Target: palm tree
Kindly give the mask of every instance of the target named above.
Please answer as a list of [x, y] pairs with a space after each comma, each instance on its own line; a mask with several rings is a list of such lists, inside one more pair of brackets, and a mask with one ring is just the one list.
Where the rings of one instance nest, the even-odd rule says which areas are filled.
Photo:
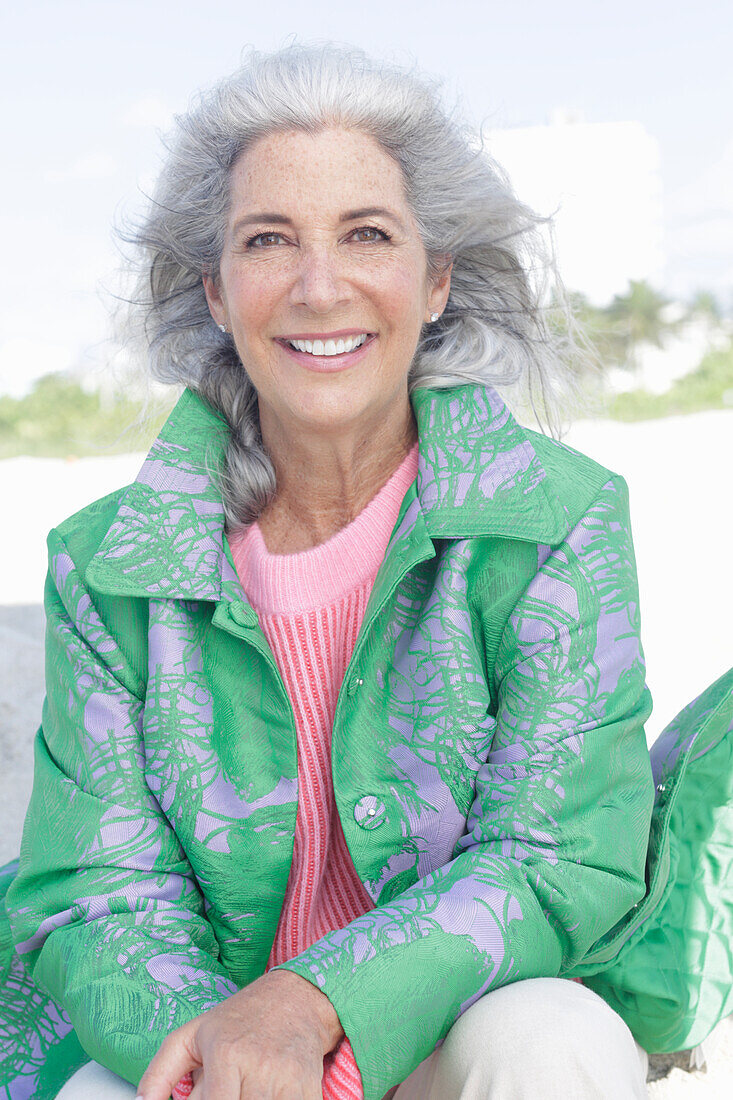
[[678, 327], [679, 321], [670, 321], [663, 315], [670, 301], [646, 282], [631, 280], [627, 293], [615, 296], [612, 302], [604, 311], [609, 322], [609, 329], [613, 336], [613, 342], [618, 348], [618, 361], [632, 368], [636, 366], [636, 347], [642, 343], [649, 343], [662, 348], [666, 336]]
[[722, 311], [719, 302], [712, 292], [704, 290], [699, 290], [691, 300], [688, 311], [691, 316], [702, 316], [708, 318], [711, 322], [720, 323], [722, 316]]

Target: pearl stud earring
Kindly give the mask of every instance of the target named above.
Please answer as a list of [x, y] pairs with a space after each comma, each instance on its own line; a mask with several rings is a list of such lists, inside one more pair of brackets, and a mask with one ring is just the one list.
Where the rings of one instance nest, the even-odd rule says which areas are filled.
[[437, 321], [440, 315], [436, 312], [432, 312], [430, 316], [430, 321], [433, 322]]
[[225, 324], [221, 323], [217, 325], [219, 329], [222, 333], [227, 333], [227, 328]]

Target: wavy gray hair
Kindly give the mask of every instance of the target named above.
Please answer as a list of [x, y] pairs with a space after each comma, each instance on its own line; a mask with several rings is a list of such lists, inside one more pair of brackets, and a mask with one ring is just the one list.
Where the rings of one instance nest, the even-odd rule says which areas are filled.
[[549, 276], [558, 276], [541, 229], [547, 223], [516, 198], [501, 169], [487, 156], [481, 139], [440, 104], [438, 81], [372, 58], [359, 49], [328, 44], [294, 44], [269, 54], [250, 49], [242, 68], [201, 96], [186, 114], [178, 116], [165, 163], [143, 222], [126, 238], [136, 246], [137, 284], [132, 303], [132, 326], [144, 341], [151, 374], [161, 382], [184, 384], [198, 392], [224, 416], [231, 430], [224, 468], [219, 472], [228, 529], [252, 523], [276, 494], [275, 471], [261, 439], [256, 392], [231, 340], [212, 322], [202, 284], [202, 272], [217, 276], [224, 238], [231, 168], [241, 153], [261, 137], [280, 131], [301, 130], [312, 133], [334, 125], [352, 128], [373, 136], [401, 167], [408, 199], [426, 251], [429, 274], [437, 275], [449, 254], [453, 262], [450, 297], [440, 320], [422, 330], [408, 377], [408, 387], [446, 388], [473, 382], [522, 393], [540, 418], [556, 429], [563, 402], [573, 393], [573, 342], [566, 326], [549, 324], [544, 305]]

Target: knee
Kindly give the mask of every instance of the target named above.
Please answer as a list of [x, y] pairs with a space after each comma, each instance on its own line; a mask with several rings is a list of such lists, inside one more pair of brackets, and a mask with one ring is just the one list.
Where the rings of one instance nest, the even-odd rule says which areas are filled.
[[[539, 1090], [534, 1095], [555, 1096], [553, 1082], [557, 1083], [557, 1095], [633, 1097], [645, 1095], [645, 1057], [624, 1022], [600, 997], [582, 985], [558, 978], [536, 978], [513, 983], [485, 995], [460, 1017], [445, 1040], [440, 1057], [441, 1073], [489, 1085], [480, 1096], [533, 1096], [531, 1081]], [[572, 1081], [578, 1084], [577, 1094], [573, 1092]]]
[[603, 1043], [604, 1038], [633, 1043], [633, 1039], [624, 1022], [600, 997], [582, 985], [558, 978], [534, 978], [511, 984], [494, 991], [474, 1004], [455, 1024], [459, 1034], [468, 1031], [491, 1039], [490, 1047], [505, 1046], [530, 1058], [550, 1058], [558, 1051], [567, 1057], [579, 1045]]

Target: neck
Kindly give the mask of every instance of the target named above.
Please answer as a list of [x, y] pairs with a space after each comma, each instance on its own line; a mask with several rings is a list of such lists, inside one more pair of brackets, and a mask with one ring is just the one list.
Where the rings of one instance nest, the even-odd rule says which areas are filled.
[[375, 423], [360, 423], [355, 431], [329, 434], [284, 433], [279, 424], [261, 420], [263, 443], [275, 466], [278, 490], [276, 498], [260, 516], [258, 522], [266, 547], [274, 553], [294, 553], [319, 545], [354, 520], [400, 465], [418, 438], [416, 421], [408, 398], [406, 405], [391, 409]]

